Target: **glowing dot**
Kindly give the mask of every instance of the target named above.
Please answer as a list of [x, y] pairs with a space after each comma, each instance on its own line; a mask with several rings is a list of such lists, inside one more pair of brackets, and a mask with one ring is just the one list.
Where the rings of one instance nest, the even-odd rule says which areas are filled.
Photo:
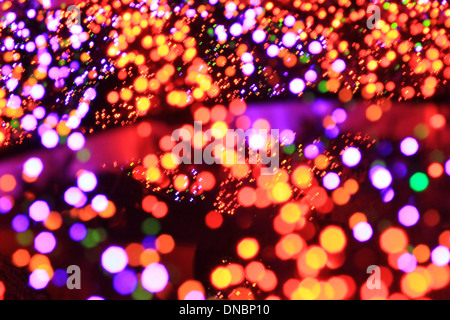
[[69, 187], [64, 194], [64, 199], [66, 203], [74, 207], [79, 208], [83, 207], [86, 203], [87, 202], [87, 198], [86, 196], [79, 188], [75, 187]]
[[416, 207], [409, 205], [407, 205], [403, 207], [398, 211], [398, 221], [403, 225], [407, 227], [409, 227], [415, 225], [418, 221], [420, 216], [419, 212]]
[[337, 188], [338, 187], [340, 183], [340, 179], [338, 174], [333, 172], [328, 172], [323, 178], [323, 184], [325, 188], [329, 190], [333, 190]]
[[284, 202], [290, 199], [292, 195], [292, 191], [289, 185], [285, 183], [281, 182], [277, 182], [274, 186], [272, 190], [272, 195], [275, 201], [278, 202]]
[[264, 30], [260, 29], [257, 29], [253, 32], [252, 37], [253, 41], [256, 43], [263, 43], [266, 38], [266, 34]]
[[347, 242], [346, 237], [343, 231], [340, 227], [334, 226], [327, 226], [320, 234], [319, 240], [321, 245], [327, 252], [332, 253], [336, 253], [341, 252], [344, 248]]
[[425, 173], [420, 172], [418, 172], [411, 176], [409, 183], [410, 181], [410, 185], [411, 189], [417, 192], [420, 192], [425, 190], [428, 186], [429, 182], [428, 178]]
[[249, 137], [249, 145], [251, 149], [255, 150], [259, 150], [263, 148], [266, 144], [266, 137], [260, 134], [254, 134]]
[[400, 144], [400, 149], [403, 154], [407, 156], [411, 156], [417, 153], [418, 149], [419, 149], [419, 145], [416, 139], [415, 139], [411, 137], [406, 137], [408, 138], [403, 139]]
[[90, 192], [94, 190], [97, 186], [97, 180], [96, 175], [92, 172], [88, 171], [84, 171], [78, 176], [77, 180], [77, 184], [80, 189], [85, 192]]
[[30, 158], [24, 163], [23, 168], [23, 173], [27, 176], [31, 178], [35, 178], [39, 176], [43, 170], [44, 166], [42, 160], [36, 157], [31, 157], [33, 158]]
[[407, 273], [413, 272], [416, 268], [417, 264], [417, 261], [414, 255], [409, 253], [403, 253], [398, 259], [397, 264], [399, 269], [404, 272]]
[[288, 27], [293, 27], [296, 22], [296, 20], [294, 16], [290, 15], [289, 15], [284, 18], [284, 25]]
[[79, 132], [73, 132], [73, 133], [69, 135], [67, 142], [68, 147], [73, 151], [77, 151], [82, 150], [85, 144], [85, 138], [83, 134]]
[[255, 68], [253, 64], [251, 63], [245, 63], [242, 67], [242, 71], [244, 75], [249, 76], [255, 71]]
[[33, 115], [29, 114], [27, 115], [26, 115], [22, 118], [21, 123], [22, 128], [27, 131], [32, 131], [36, 129], [38, 123], [36, 117]]
[[14, 205], [13, 200], [14, 199], [9, 196], [2, 196], [4, 197], [0, 197], [0, 213], [4, 214], [8, 213], [12, 209]]
[[87, 235], [87, 230], [84, 224], [82, 223], [76, 223], [72, 225], [69, 230], [69, 234], [72, 240], [77, 241], [81, 241], [85, 239]]
[[395, 195], [395, 192], [393, 188], [386, 188], [388, 189], [384, 189], [381, 191], [382, 201], [385, 203], [391, 202]]
[[371, 226], [368, 222], [361, 221], [354, 226], [353, 231], [353, 235], [356, 240], [360, 242], [365, 242], [369, 240], [372, 236], [373, 235], [373, 231]]
[[228, 268], [222, 267], [218, 267], [212, 272], [211, 277], [211, 281], [214, 286], [218, 289], [223, 289], [229, 286], [230, 283], [232, 279], [232, 277], [231, 273]]
[[259, 245], [256, 239], [252, 238], [245, 238], [238, 243], [237, 248], [237, 252], [239, 256], [243, 259], [250, 259], [254, 258], [257, 254], [259, 250]]
[[56, 240], [54, 236], [51, 232], [47, 232], [45, 231], [40, 233], [35, 237], [34, 242], [34, 246], [37, 251], [43, 254], [47, 254], [53, 251], [56, 245]]
[[305, 88], [305, 83], [302, 79], [298, 78], [294, 78], [289, 84], [289, 90], [294, 94], [298, 94], [302, 92]]
[[292, 130], [288, 129], [286, 129], [282, 131], [280, 135], [281, 137], [280, 142], [284, 145], [290, 145], [294, 142], [295, 138], [295, 134]]
[[163, 291], [167, 285], [169, 280], [169, 276], [168, 272], [166, 268], [163, 264], [157, 263], [151, 263], [143, 271], [141, 276], [141, 280], [143, 288], [152, 293], [155, 293]]
[[248, 52], [244, 52], [241, 56], [241, 60], [245, 63], [249, 63], [253, 62], [253, 56], [252, 54]]
[[116, 274], [113, 279], [113, 284], [114, 288], [119, 294], [124, 295], [128, 295], [133, 293], [137, 287], [138, 283], [138, 280], [136, 274], [131, 270], [126, 270], [128, 269]]
[[12, 221], [12, 225], [13, 229], [17, 232], [23, 232], [27, 230], [29, 226], [29, 220], [26, 215], [19, 214], [14, 217]]
[[109, 246], [102, 254], [101, 259], [101, 263], [103, 267], [107, 272], [112, 273], [118, 273], [124, 270], [128, 263], [128, 257], [126, 251], [122, 247], [116, 246]]
[[369, 174], [372, 184], [375, 188], [380, 189], [384, 189], [390, 186], [392, 182], [392, 177], [391, 173], [387, 169], [380, 165], [375, 165], [374, 167], [370, 169]]
[[408, 243], [408, 238], [406, 233], [402, 229], [395, 227], [390, 227], [384, 231], [380, 236], [380, 247], [383, 251], [391, 254], [400, 252], [405, 249]]
[[108, 206], [109, 202], [108, 198], [104, 195], [102, 194], [98, 194], [100, 195], [97, 195], [92, 199], [91, 204], [92, 208], [97, 212], [102, 212], [106, 210]]
[[50, 130], [45, 131], [41, 137], [41, 139], [42, 145], [48, 149], [50, 149], [54, 148], [58, 145], [59, 141], [59, 137], [58, 133], [54, 130], [52, 129], [48, 129]]
[[242, 25], [238, 23], [234, 23], [230, 28], [230, 34], [236, 37], [242, 35], [243, 29]]
[[306, 146], [304, 150], [304, 154], [307, 159], [314, 159], [319, 155], [320, 151], [317, 145], [315, 144], [311, 144], [307, 146]]
[[290, 48], [291, 48], [296, 44], [297, 40], [297, 35], [293, 32], [288, 32], [284, 34], [282, 38], [282, 43], [285, 47]]
[[360, 163], [361, 159], [361, 153], [358, 148], [352, 147], [347, 147], [343, 152], [342, 156], [342, 160], [344, 164], [348, 167], [353, 167], [357, 166]]
[[345, 62], [341, 59], [336, 59], [332, 64], [332, 70], [336, 72], [336, 73], [340, 73], [344, 71], [346, 67], [346, 66]]
[[36, 269], [30, 274], [29, 278], [29, 282], [30, 286], [37, 290], [44, 289], [48, 284], [50, 280], [50, 278], [46, 270], [40, 269]]
[[48, 205], [45, 201], [38, 200], [38, 201], [33, 202], [29, 208], [29, 217], [35, 221], [42, 221], [46, 220], [50, 213], [50, 209]]
[[316, 41], [312, 41], [309, 45], [308, 47], [308, 51], [312, 54], [318, 54], [322, 52], [322, 46], [320, 42]]
[[445, 163], [445, 171], [448, 176], [450, 176], [450, 159], [448, 159]]
[[272, 58], [276, 57], [279, 54], [280, 50], [278, 46], [274, 44], [272, 44], [268, 46], [267, 51], [266, 51], [268, 56]]
[[184, 298], [184, 300], [205, 300], [205, 297], [203, 293], [199, 291], [193, 290], [192, 289]]
[[43, 85], [39, 84], [36, 84], [31, 88], [30, 95], [34, 100], [39, 100], [43, 98], [45, 94], [45, 89]]
[[431, 259], [433, 263], [434, 264], [438, 266], [443, 266], [448, 264], [450, 260], [450, 253], [449, 249], [445, 246], [439, 245], [432, 250], [431, 255]]
[[345, 122], [345, 121], [347, 118], [347, 114], [345, 110], [341, 108], [336, 108], [332, 113], [332, 118], [334, 121], [334, 122], [339, 124]]

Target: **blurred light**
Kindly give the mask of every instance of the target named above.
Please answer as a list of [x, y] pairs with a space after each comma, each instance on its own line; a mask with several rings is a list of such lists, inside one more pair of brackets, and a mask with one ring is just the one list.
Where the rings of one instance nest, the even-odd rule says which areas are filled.
[[252, 37], [253, 41], [256, 43], [263, 43], [266, 38], [266, 34], [264, 30], [260, 29], [257, 29], [253, 32]]
[[128, 263], [128, 257], [126, 251], [122, 247], [116, 246], [109, 246], [102, 254], [101, 259], [101, 263], [103, 267], [107, 272], [112, 273], [118, 273], [124, 270]]
[[66, 287], [67, 283], [68, 275], [65, 269], [56, 269], [51, 280], [53, 284], [57, 287]]
[[92, 172], [88, 171], [84, 171], [78, 176], [77, 180], [77, 184], [80, 189], [85, 192], [90, 192], [94, 190], [97, 186], [97, 180], [96, 175]]
[[42, 160], [36, 157], [31, 157], [33, 158], [30, 158], [24, 163], [23, 168], [23, 173], [27, 176], [31, 178], [35, 178], [39, 176], [43, 170], [44, 166]]
[[332, 190], [336, 189], [339, 185], [340, 183], [340, 179], [338, 174], [334, 172], [328, 172], [323, 178], [323, 183], [324, 187], [328, 190]]
[[259, 134], [252, 134], [249, 138], [249, 147], [254, 150], [259, 150], [263, 148], [266, 144], [266, 139], [263, 135]]
[[331, 116], [335, 123], [339, 124], [345, 122], [345, 121], [347, 118], [347, 112], [343, 109], [341, 108], [337, 108], [332, 112]]
[[166, 268], [163, 264], [157, 263], [151, 263], [146, 267], [142, 273], [141, 278], [142, 287], [151, 293], [155, 293], [163, 291], [167, 285], [169, 280], [169, 276], [168, 272]]
[[306, 146], [304, 150], [304, 154], [307, 159], [314, 159], [319, 155], [320, 151], [317, 145], [315, 144], [311, 144], [307, 146]]
[[45, 131], [41, 137], [41, 139], [42, 145], [48, 149], [50, 149], [54, 148], [58, 145], [59, 141], [59, 137], [58, 133], [54, 130], [53, 129], [49, 129]]
[[404, 272], [407, 273], [413, 272], [416, 268], [417, 264], [417, 261], [414, 255], [410, 253], [403, 253], [398, 259], [397, 264], [399, 269]]
[[369, 172], [369, 176], [371, 180], [373, 186], [378, 189], [384, 189], [390, 186], [392, 182], [392, 177], [391, 173], [387, 169], [380, 165], [375, 165], [375, 166], [371, 168]]
[[438, 266], [443, 266], [448, 264], [450, 260], [450, 253], [449, 249], [445, 246], [441, 245], [439, 245], [432, 250], [431, 255], [431, 259], [433, 263], [434, 264]]
[[44, 201], [39, 200], [32, 203], [29, 208], [29, 217], [35, 221], [42, 221], [46, 220], [50, 213], [50, 209], [48, 205], [48, 204]]
[[419, 212], [416, 207], [415, 207], [411, 205], [407, 205], [403, 207], [398, 211], [398, 221], [404, 226], [409, 227], [415, 225], [418, 221], [420, 216]]
[[322, 45], [317, 41], [312, 41], [309, 45], [308, 47], [308, 51], [312, 54], [319, 54], [322, 50]]
[[331, 67], [334, 72], [339, 73], [343, 72], [345, 70], [346, 66], [345, 62], [341, 59], [338, 59], [333, 62]]
[[416, 172], [418, 173], [413, 174], [410, 179], [410, 185], [411, 189], [417, 192], [421, 192], [425, 190], [428, 186], [429, 182], [427, 175], [421, 172]]
[[249, 76], [255, 71], [255, 68], [253, 64], [251, 63], [245, 63], [242, 67], [242, 71], [244, 75]]
[[302, 92], [305, 88], [305, 83], [302, 79], [298, 78], [294, 78], [289, 84], [289, 90], [294, 94], [298, 94]]
[[39, 100], [43, 98], [45, 94], [45, 89], [43, 85], [39, 84], [35, 84], [31, 89], [30, 96], [35, 100]]
[[40, 269], [36, 269], [30, 274], [29, 279], [29, 283], [31, 287], [37, 290], [44, 289], [48, 284], [50, 280], [50, 278], [46, 270]]
[[403, 139], [400, 144], [400, 149], [403, 154], [407, 156], [411, 156], [417, 153], [418, 149], [419, 149], [419, 145], [416, 139], [415, 139], [411, 137], [406, 137], [408, 138]]
[[361, 153], [358, 148], [354, 147], [347, 147], [343, 152], [342, 156], [342, 160], [344, 164], [348, 167], [354, 167], [358, 165], [360, 163], [361, 159]]
[[56, 245], [56, 240], [54, 236], [51, 232], [50, 232], [45, 231], [40, 233], [35, 237], [34, 242], [34, 246], [37, 251], [43, 254], [47, 254], [52, 252], [54, 249]]
[[79, 132], [73, 132], [73, 133], [69, 135], [67, 142], [68, 147], [73, 151], [78, 151], [82, 149], [85, 145], [85, 138], [83, 134]]
[[305, 77], [305, 80], [312, 83], [313, 82], [317, 80], [317, 73], [313, 70], [308, 70], [305, 74], [304, 79]]
[[236, 37], [242, 35], [243, 30], [242, 25], [236, 22], [232, 26], [231, 24], [230, 30], [230, 34]]
[[238, 243], [237, 248], [237, 252], [239, 256], [243, 259], [251, 259], [255, 257], [258, 253], [259, 249], [259, 245], [257, 240], [253, 238], [245, 238]]
[[280, 142], [285, 145], [290, 145], [293, 143], [294, 143], [295, 138], [295, 134], [292, 130], [288, 129], [286, 129], [282, 131], [280, 135], [281, 137], [281, 138]]
[[370, 224], [366, 222], [362, 221], [361, 221], [354, 226], [353, 231], [353, 235], [356, 240], [360, 242], [364, 242], [369, 240], [372, 236], [373, 234], [373, 230]]
[[395, 192], [393, 188], [386, 188], [388, 189], [384, 189], [381, 191], [382, 201], [385, 203], [391, 202], [395, 195]]
[[13, 202], [13, 198], [9, 196], [2, 196], [4, 197], [0, 197], [0, 212], [1, 214], [5, 214], [9, 212], [13, 208], [14, 204]]
[[26, 215], [20, 214], [14, 217], [12, 221], [12, 228], [17, 232], [23, 232], [27, 230], [29, 226], [30, 223], [28, 218]]
[[97, 212], [102, 212], [106, 210], [108, 206], [109, 202], [108, 198], [104, 195], [102, 194], [98, 194], [100, 195], [97, 195], [92, 199], [91, 204], [92, 208]]
[[445, 163], [445, 171], [448, 176], [450, 176], [450, 159], [448, 159]]
[[272, 58], [276, 57], [279, 53], [280, 50], [278, 46], [274, 44], [272, 44], [268, 46], [267, 51], [267, 55]]
[[119, 273], [118, 273], [114, 276], [113, 283], [114, 288], [119, 294], [123, 295], [127, 295], [132, 294], [137, 287], [138, 283], [138, 280], [136, 275], [132, 270], [126, 269], [125, 270]]
[[36, 129], [38, 123], [35, 116], [30, 114], [26, 115], [21, 119], [21, 124], [23, 129], [27, 131], [32, 131]]
[[86, 196], [79, 188], [75, 187], [69, 187], [64, 194], [64, 199], [66, 203], [76, 208], [80, 208], [84, 206], [85, 205], [87, 201], [87, 197]]
[[297, 42], [297, 35], [293, 32], [286, 32], [282, 37], [282, 44], [287, 48], [292, 48]]
[[294, 16], [292, 15], [287, 15], [284, 19], [284, 25], [288, 27], [293, 27], [296, 22], [296, 20]]
[[87, 235], [87, 230], [84, 224], [82, 223], [76, 223], [72, 225], [69, 230], [69, 234], [72, 240], [77, 241], [81, 241], [85, 239]]
[[184, 300], [205, 300], [205, 297], [203, 293], [199, 291], [193, 290], [192, 290], [185, 296]]

